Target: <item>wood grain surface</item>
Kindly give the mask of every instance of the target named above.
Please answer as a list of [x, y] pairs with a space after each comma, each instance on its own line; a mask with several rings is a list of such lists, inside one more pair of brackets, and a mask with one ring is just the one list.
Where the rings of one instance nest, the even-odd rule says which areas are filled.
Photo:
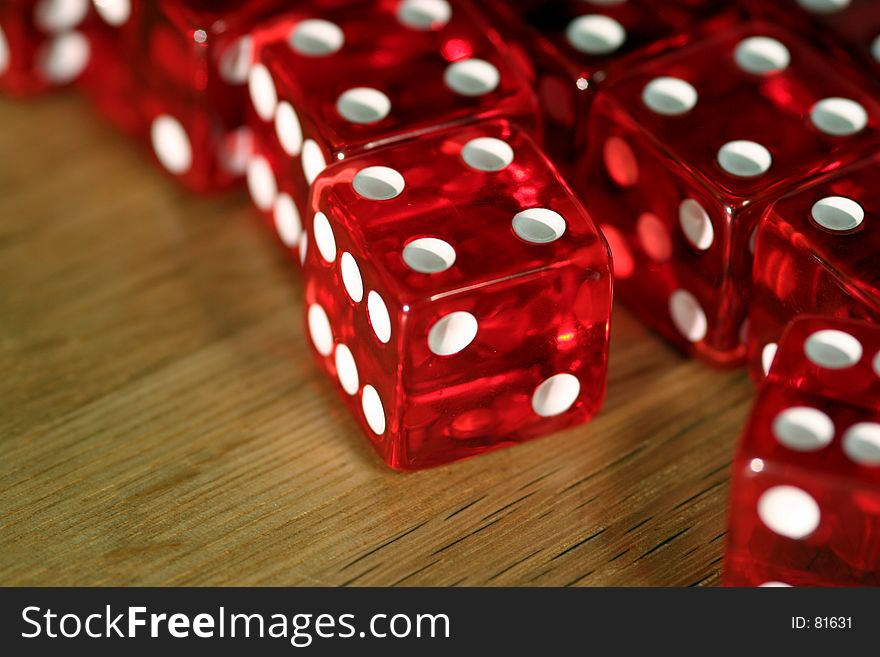
[[587, 426], [446, 467], [413, 474], [394, 474], [377, 458], [314, 365], [304, 342], [298, 277], [241, 192], [214, 198], [192, 197], [150, 166], [136, 145], [117, 135], [72, 94], [25, 102], [0, 102], [0, 585], [715, 585], [720, 581], [731, 452], [754, 391], [743, 372], [721, 373], [685, 359], [617, 307], [613, 321], [610, 386], [605, 410]]

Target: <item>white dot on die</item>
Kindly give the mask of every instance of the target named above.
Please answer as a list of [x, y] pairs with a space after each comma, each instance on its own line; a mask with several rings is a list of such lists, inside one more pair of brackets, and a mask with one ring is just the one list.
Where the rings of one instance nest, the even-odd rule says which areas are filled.
[[566, 229], [566, 223], [563, 217], [556, 212], [545, 208], [529, 208], [518, 213], [513, 217], [512, 224], [514, 232], [522, 239], [528, 242], [541, 244], [555, 241], [563, 235]]
[[383, 343], [388, 343], [391, 336], [391, 319], [386, 305], [382, 297], [375, 291], [370, 291], [367, 300], [367, 312], [370, 323], [377, 338]]
[[708, 326], [706, 314], [694, 295], [684, 289], [678, 289], [669, 298], [669, 312], [675, 326], [684, 337], [691, 342], [698, 342], [706, 337]]
[[679, 115], [689, 112], [697, 104], [698, 96], [696, 89], [689, 83], [684, 80], [673, 77], [659, 77], [650, 81], [644, 88], [642, 94], [642, 100], [648, 108], [657, 113], [670, 116]]
[[131, 4], [130, 0], [94, 0], [95, 7], [98, 13], [105, 22], [114, 27], [118, 27], [124, 24], [129, 19], [131, 12]]
[[88, 11], [88, 0], [39, 0], [34, 11], [34, 20], [38, 27], [45, 32], [54, 33], [69, 30], [79, 25], [85, 17]]
[[432, 353], [441, 356], [449, 356], [464, 350], [474, 339], [478, 331], [478, 322], [473, 315], [465, 311], [457, 311], [446, 315], [433, 324], [428, 334], [428, 346]]
[[334, 234], [327, 217], [324, 213], [319, 212], [314, 215], [312, 233], [314, 241], [322, 258], [328, 262], [332, 262], [336, 259], [337, 250], [335, 238]]
[[384, 93], [376, 89], [367, 87], [356, 87], [343, 92], [337, 100], [336, 107], [339, 114], [348, 121], [358, 124], [370, 124], [378, 122], [387, 117], [391, 109], [391, 101]]
[[450, 64], [445, 70], [444, 77], [445, 84], [453, 91], [461, 95], [473, 97], [483, 95], [496, 89], [500, 81], [500, 74], [497, 68], [489, 62], [480, 59], [472, 58]]
[[246, 172], [247, 166], [253, 154], [253, 132], [249, 126], [241, 126], [228, 133], [220, 142], [218, 146], [218, 160], [221, 167], [229, 173], [237, 177], [243, 176]]
[[733, 176], [749, 178], [762, 175], [770, 169], [772, 162], [772, 157], [769, 151], [762, 145], [748, 140], [735, 140], [725, 144], [719, 149], [717, 160], [722, 169]]
[[319, 57], [331, 55], [340, 50], [344, 43], [344, 33], [336, 24], [322, 19], [309, 19], [299, 23], [292, 32], [289, 41], [291, 48], [300, 54], [311, 57]]
[[812, 206], [811, 215], [814, 221], [822, 227], [832, 231], [846, 231], [858, 227], [864, 219], [865, 215], [863, 208], [856, 202], [849, 198], [838, 196], [831, 196], [819, 200]]
[[791, 585], [780, 581], [769, 581], [759, 585], [759, 587], [765, 587], [774, 588], [778, 587], [787, 588], [791, 588]]
[[248, 35], [244, 35], [228, 46], [220, 56], [218, 68], [221, 76], [228, 84], [241, 85], [248, 81], [252, 60], [252, 38]]
[[777, 415], [772, 424], [772, 431], [777, 440], [785, 446], [793, 450], [802, 452], [819, 450], [831, 443], [833, 439], [835, 430], [833, 422], [825, 413], [814, 408], [803, 406], [799, 406], [786, 409]]
[[183, 174], [191, 168], [193, 154], [190, 141], [184, 128], [178, 120], [170, 115], [165, 114], [157, 117], [151, 125], [151, 140], [154, 152], [162, 165], [170, 172], [176, 174]]
[[362, 396], [362, 407], [367, 424], [375, 434], [380, 435], [384, 433], [386, 426], [384, 407], [376, 389], [371, 385], [367, 385], [363, 387]]
[[679, 205], [679, 221], [683, 232], [689, 243], [698, 249], [704, 251], [710, 248], [714, 241], [714, 228], [708, 213], [697, 200], [688, 198]]
[[451, 17], [452, 9], [447, 0], [403, 0], [398, 7], [397, 16], [399, 21], [406, 26], [418, 30], [433, 30], [440, 29], [448, 23]]
[[304, 231], [300, 240], [299, 245], [299, 256], [300, 264], [304, 265], [306, 258], [308, 250], [308, 234]]
[[810, 112], [811, 121], [816, 128], [824, 133], [834, 136], [847, 136], [855, 134], [864, 129], [868, 121], [868, 115], [863, 106], [857, 102], [846, 98], [833, 97], [821, 100], [814, 105]]
[[340, 258], [340, 269], [344, 287], [348, 295], [355, 303], [359, 303], [363, 299], [364, 289], [362, 277], [356, 261], [352, 255], [348, 252], [344, 252]]
[[268, 161], [261, 155], [253, 156], [247, 166], [247, 183], [250, 195], [256, 207], [262, 211], [267, 212], [273, 207], [278, 193], [276, 180]]
[[328, 317], [323, 307], [318, 304], [313, 304], [308, 308], [307, 320], [310, 337], [317, 351], [323, 356], [329, 356], [333, 348], [333, 338], [332, 331]]
[[877, 376], [880, 376], [880, 352], [878, 352], [873, 361], [873, 367], [874, 371]]
[[607, 55], [619, 49], [626, 39], [626, 31], [620, 23], [610, 17], [595, 14], [578, 17], [571, 21], [566, 30], [566, 37], [570, 45], [577, 50], [584, 53], [594, 55]]
[[301, 151], [303, 143], [303, 135], [301, 125], [298, 117], [292, 105], [285, 101], [283, 101], [278, 104], [275, 116], [275, 125], [277, 137], [285, 153], [293, 157], [299, 155]]
[[514, 158], [514, 152], [508, 143], [496, 138], [483, 137], [470, 140], [462, 147], [462, 158], [468, 166], [479, 171], [494, 172], [502, 170], [511, 164]]
[[552, 376], [542, 382], [533, 392], [531, 403], [533, 411], [544, 418], [558, 415], [568, 410], [575, 402], [580, 392], [580, 383], [576, 376], [569, 373], [561, 373]]
[[878, 35], [873, 41], [871, 46], [871, 50], [873, 58], [880, 64], [880, 35]]
[[308, 184], [311, 185], [317, 177], [326, 167], [326, 161], [320, 147], [313, 139], [306, 139], [302, 146], [301, 162], [304, 176]]
[[273, 213], [275, 228], [283, 244], [288, 247], [292, 247], [297, 244], [302, 233], [302, 228], [300, 214], [291, 196], [285, 193], [279, 194], [275, 203]]
[[822, 14], [828, 14], [837, 12], [848, 7], [852, 0], [797, 0], [798, 4], [805, 9], [812, 12]]
[[405, 185], [404, 177], [397, 170], [384, 166], [371, 166], [360, 170], [354, 177], [352, 183], [354, 190], [363, 198], [380, 201], [393, 199], [403, 192]]
[[764, 346], [761, 353], [761, 362], [763, 371], [765, 375], [768, 375], [778, 349], [777, 343], [770, 342]]
[[271, 74], [264, 64], [257, 63], [250, 70], [248, 83], [251, 102], [258, 116], [264, 121], [269, 121], [273, 119], [278, 101], [276, 88]]
[[1, 25], [0, 27], [0, 75], [4, 74], [10, 63], [10, 55], [9, 46]]
[[851, 460], [861, 465], [870, 466], [880, 466], [880, 424], [872, 422], [863, 422], [852, 425], [845, 433], [842, 442], [842, 446], [845, 453]]
[[759, 499], [757, 507], [760, 519], [769, 529], [782, 536], [794, 539], [802, 539], [809, 535], [818, 527], [820, 520], [820, 510], [818, 505], [811, 495], [799, 488], [793, 486], [783, 485], [773, 487], [764, 492]]
[[88, 64], [90, 56], [90, 47], [88, 39], [78, 31], [71, 31], [51, 39], [43, 45], [37, 56], [38, 67], [47, 80], [55, 84], [65, 84], [72, 81], [79, 76]]
[[762, 36], [756, 36], [744, 39], [737, 46], [734, 52], [734, 58], [738, 66], [746, 72], [759, 75], [774, 73], [781, 71], [787, 68], [790, 62], [790, 54], [786, 46], [776, 39]]
[[338, 344], [336, 348], [335, 357], [335, 364], [339, 381], [344, 391], [350, 395], [354, 395], [358, 391], [359, 385], [359, 376], [355, 361], [349, 348], [343, 344]]
[[810, 361], [819, 366], [830, 369], [843, 369], [853, 366], [861, 359], [863, 352], [862, 344], [853, 336], [843, 331], [830, 329], [818, 331], [809, 336], [805, 341], [804, 350]]
[[431, 274], [446, 271], [453, 265], [456, 259], [456, 253], [453, 247], [446, 242], [437, 238], [427, 237], [413, 240], [404, 247], [402, 255], [404, 261], [408, 267], [419, 273]]

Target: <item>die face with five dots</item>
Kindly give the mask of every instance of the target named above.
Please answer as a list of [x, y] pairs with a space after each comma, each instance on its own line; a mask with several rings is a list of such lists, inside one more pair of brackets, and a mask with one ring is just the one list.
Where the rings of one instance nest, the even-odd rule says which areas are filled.
[[385, 460], [396, 469], [416, 469], [440, 464], [552, 432], [586, 421], [599, 410], [604, 394], [611, 295], [610, 261], [606, 244], [591, 220], [532, 140], [505, 121], [458, 127], [359, 155], [329, 167], [315, 183], [304, 268], [307, 328], [322, 367], [338, 382], [341, 396]]
[[805, 315], [792, 322], [783, 334], [769, 376], [761, 387], [734, 461], [726, 580], [731, 584], [756, 585], [768, 580], [794, 585], [880, 585], [880, 327], [867, 322]]
[[763, 23], [747, 23], [735, 30], [725, 31], [647, 63], [609, 85], [594, 103], [590, 158], [572, 182], [592, 214], [599, 218], [614, 253], [617, 291], [649, 325], [685, 350], [720, 365], [739, 363], [745, 354], [746, 318], [751, 281], [753, 232], [765, 207], [781, 195], [821, 178], [829, 172], [873, 154], [878, 148], [880, 111], [874, 98], [844, 76], [809, 45], [789, 33]]
[[536, 101], [531, 90], [494, 28], [487, 24], [468, 0], [381, 0], [377, 2], [332, 2], [309, 7], [294, 7], [265, 24], [255, 35], [255, 64], [249, 76], [253, 111], [252, 120], [257, 154], [249, 168], [248, 180], [255, 206], [273, 217], [284, 244], [295, 247], [300, 232], [287, 228], [308, 211], [308, 187], [327, 164], [397, 140], [448, 125], [498, 117], [515, 119], [528, 126], [536, 125]]
[[855, 166], [845, 168], [826, 180], [783, 198], [771, 205], [760, 224], [755, 238], [755, 261], [752, 300], [749, 317], [748, 362], [751, 375], [758, 381], [764, 376], [772, 363], [780, 334], [791, 319], [801, 314], [821, 314], [841, 318], [853, 318], [880, 321], [880, 192], [877, 185], [880, 175], [880, 158], [874, 158]]

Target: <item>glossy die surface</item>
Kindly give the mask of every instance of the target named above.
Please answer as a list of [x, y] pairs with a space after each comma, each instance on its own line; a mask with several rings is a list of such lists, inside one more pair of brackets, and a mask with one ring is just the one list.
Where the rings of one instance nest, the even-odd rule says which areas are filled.
[[880, 159], [874, 159], [858, 166], [845, 169], [825, 181], [783, 198], [772, 205], [759, 226], [755, 242], [755, 261], [748, 341], [750, 374], [757, 380], [764, 376], [776, 352], [778, 339], [788, 321], [800, 314], [818, 314], [841, 318], [869, 319], [880, 323], [880, 190], [877, 185], [880, 175]]
[[90, 0], [6, 0], [0, 4], [0, 91], [15, 95], [31, 94], [56, 86], [64, 85], [77, 79], [87, 67], [91, 58], [90, 42], [82, 29], [90, 23]]
[[320, 365], [337, 382], [342, 399], [386, 462], [395, 469], [416, 469], [440, 464], [546, 434], [586, 421], [598, 410], [604, 396], [611, 289], [609, 254], [602, 236], [532, 140], [505, 122], [490, 122], [455, 128], [368, 152], [333, 165], [315, 183], [304, 268], [307, 324]]
[[247, 99], [247, 74], [252, 60], [249, 32], [256, 22], [275, 12], [282, 0], [225, 0], [217, 3], [200, 0], [125, 1], [96, 4], [105, 29], [93, 39], [99, 62], [82, 82], [103, 114], [119, 126], [148, 144], [160, 166], [193, 190], [206, 191], [225, 186], [243, 174], [250, 154], [250, 138], [244, 122]]
[[713, 363], [724, 364], [740, 361], [746, 351], [743, 339], [751, 276], [751, 237], [763, 209], [776, 197], [877, 150], [879, 108], [871, 96], [841, 76], [821, 55], [791, 34], [754, 22], [656, 59], [607, 87], [594, 104], [590, 156], [571, 184], [580, 191], [590, 212], [601, 220], [614, 255], [618, 292], [647, 322], [671, 341]]
[[810, 36], [829, 56], [846, 65], [856, 77], [869, 81], [876, 87], [880, 80], [880, 8], [875, 0], [776, 0], [770, 3], [763, 0], [751, 0], [749, 4], [755, 15], [768, 17]]
[[728, 583], [757, 585], [769, 578], [789, 584], [836, 585], [880, 585], [880, 327], [871, 323], [805, 315], [786, 329], [770, 374], [761, 389], [740, 443], [734, 466], [726, 576]]
[[495, 117], [515, 118], [527, 125], [534, 125], [536, 100], [493, 28], [483, 21], [470, 3], [456, 0], [381, 0], [377, 2], [349, 2], [340, 7], [315, 4], [296, 6], [255, 34], [257, 62], [249, 76], [257, 153], [247, 178], [256, 207], [274, 217], [282, 240], [292, 247], [298, 236], [292, 208], [302, 215], [307, 209], [309, 185], [325, 165], [365, 150], [442, 126]]
[[482, 5], [497, 23], [527, 71], [539, 97], [549, 151], [554, 159], [568, 170], [586, 151], [589, 108], [597, 88], [639, 62], [646, 61], [671, 46], [680, 47], [707, 29], [716, 30], [733, 23], [738, 12], [728, 11], [730, 3], [725, 0], [671, 0], [663, 2], [652, 0], [628, 0], [624, 2], [609, 2], [582, 0], [490, 0]]

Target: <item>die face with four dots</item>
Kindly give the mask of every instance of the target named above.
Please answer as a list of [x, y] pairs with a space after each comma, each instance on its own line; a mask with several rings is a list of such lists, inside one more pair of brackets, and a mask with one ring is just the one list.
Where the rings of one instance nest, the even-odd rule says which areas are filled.
[[340, 394], [383, 458], [395, 469], [416, 469], [441, 464], [549, 433], [586, 421], [599, 410], [604, 394], [611, 292], [610, 260], [606, 244], [586, 213], [532, 140], [504, 121], [463, 126], [364, 153], [331, 166], [316, 180], [304, 268], [307, 324], [320, 365], [339, 382]]
[[309, 186], [326, 164], [380, 145], [445, 125], [497, 117], [516, 118], [529, 127], [536, 123], [536, 100], [494, 29], [485, 23], [469, 2], [458, 0], [382, 0], [378, 2], [349, 2], [340, 7], [295, 7], [255, 32], [256, 62], [249, 79], [254, 115], [252, 119], [257, 153], [247, 174], [251, 195], [258, 208], [273, 215], [283, 243], [293, 247], [299, 236], [292, 207], [302, 216], [307, 210]]
[[82, 84], [102, 113], [118, 126], [149, 144], [160, 166], [194, 191], [208, 191], [229, 185], [243, 175], [251, 152], [251, 140], [244, 121], [247, 104], [247, 77], [251, 62], [251, 43], [249, 32], [259, 21], [277, 11], [283, 0], [205, 2], [201, 0], [147, 2], [143, 0], [104, 0], [95, 6], [105, 29], [93, 39], [99, 58], [98, 65], [84, 79]]
[[587, 120], [591, 100], [603, 83], [637, 63], [652, 58], [672, 44], [678, 48], [705, 30], [716, 30], [731, 24], [737, 13], [727, 10], [726, 0], [681, 1], [625, 0], [614, 1], [590, 0], [526, 0], [491, 0], [485, 4], [486, 10], [501, 26], [502, 31], [530, 75], [532, 84], [539, 97], [549, 153], [565, 172], [581, 157], [587, 146]]
[[791, 26], [799, 31], [809, 35], [823, 50], [827, 55], [851, 67], [855, 78], [870, 81], [875, 85], [880, 81], [880, 11], [875, 0], [785, 0], [770, 2], [763, 0], [752, 0], [751, 5], [754, 14]]
[[767, 577], [789, 584], [880, 585], [880, 329], [876, 324], [818, 316], [802, 316], [785, 331], [770, 376], [761, 387], [734, 462], [727, 565], [728, 582], [755, 585]]
[[0, 91], [15, 95], [25, 95], [74, 82], [87, 68], [93, 56], [86, 32], [94, 21], [89, 0], [11, 0], [0, 4]]
[[606, 87], [594, 104], [590, 154], [572, 182], [594, 217], [608, 218], [602, 227], [614, 253], [617, 290], [651, 326], [679, 346], [719, 365], [739, 362], [745, 354], [743, 327], [751, 282], [751, 238], [761, 213], [770, 200], [877, 150], [879, 109], [872, 97], [846, 79], [809, 46], [792, 35], [762, 23], [750, 23], [655, 59]]
[[880, 157], [863, 163], [844, 169], [826, 180], [783, 198], [771, 205], [759, 226], [755, 241], [755, 263], [752, 298], [749, 316], [748, 359], [750, 372], [755, 380], [761, 380], [773, 361], [778, 339], [788, 321], [799, 314], [814, 314], [880, 321], [880, 191], [876, 186], [880, 175]]

